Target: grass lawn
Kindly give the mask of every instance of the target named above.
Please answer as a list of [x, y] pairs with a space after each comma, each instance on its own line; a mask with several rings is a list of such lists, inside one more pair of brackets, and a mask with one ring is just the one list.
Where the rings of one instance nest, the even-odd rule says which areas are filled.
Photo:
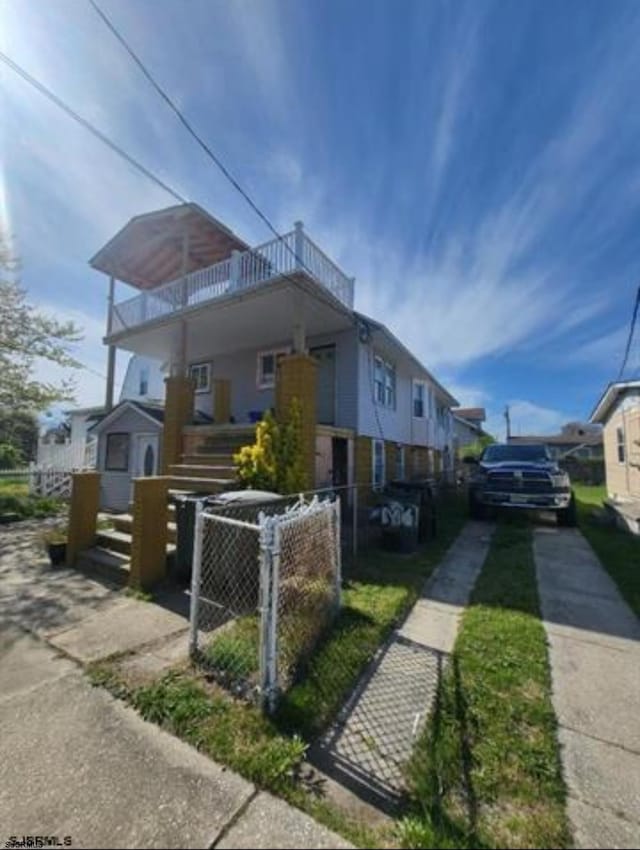
[[0, 499], [3, 497], [28, 497], [28, 480], [24, 477], [16, 477], [0, 476]]
[[590, 487], [578, 485], [575, 488], [578, 505], [578, 516], [580, 529], [598, 556], [602, 564], [619, 588], [620, 592], [634, 612], [640, 617], [640, 538], [619, 528], [603, 525], [595, 521], [591, 515], [593, 508], [601, 505], [606, 495], [605, 487]]
[[[189, 666], [151, 682], [135, 683], [123, 677], [117, 659], [91, 667], [90, 675], [95, 684], [102, 684], [135, 706], [145, 718], [159, 724], [195, 746], [220, 763], [224, 763], [258, 785], [289, 800], [360, 846], [377, 846], [384, 840], [364, 824], [353, 820], [306, 788], [298, 773], [308, 743], [330, 723], [375, 651], [417, 598], [423, 584], [459, 532], [465, 520], [464, 503], [454, 498], [441, 505], [438, 537], [415, 555], [408, 556], [376, 551], [366, 553], [346, 574], [343, 607], [333, 630], [313, 656], [303, 679], [283, 697], [276, 718], [266, 718], [257, 708], [232, 698], [198, 669]], [[224, 641], [218, 641], [211, 650], [217, 660], [230, 650]], [[243, 657], [249, 670], [256, 661], [248, 651]], [[247, 646], [252, 646], [249, 624]]]
[[561, 773], [556, 733], [556, 720], [550, 697], [551, 684], [545, 632], [541, 624], [530, 527], [516, 522], [499, 526], [461, 626], [450, 665], [446, 668], [434, 711], [416, 750], [410, 770], [414, 811], [400, 823], [400, 838], [404, 847], [566, 847], [571, 842], [565, 812], [565, 789]]

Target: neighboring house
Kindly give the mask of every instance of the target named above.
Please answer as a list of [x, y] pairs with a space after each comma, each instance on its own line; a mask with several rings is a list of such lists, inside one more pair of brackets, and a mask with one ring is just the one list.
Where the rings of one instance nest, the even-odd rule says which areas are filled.
[[[254, 425], [268, 408], [282, 421], [294, 396], [302, 403], [303, 456], [310, 487], [358, 482], [378, 489], [389, 479], [430, 476], [453, 468], [453, 397], [383, 324], [353, 310], [354, 279], [348, 277], [308, 236], [299, 222], [289, 234], [251, 250], [241, 238], [195, 204], [186, 204], [135, 217], [96, 254], [90, 265], [110, 276], [110, 290], [113, 295], [116, 281], [134, 287], [138, 293], [123, 300], [113, 299], [105, 344], [168, 364], [160, 469], [170, 476], [173, 488], [194, 489], [194, 464], [199, 463], [197, 481], [202, 486], [203, 470], [211, 469], [211, 491], [215, 491], [214, 469], [228, 471], [233, 448], [253, 440]], [[144, 422], [128, 422], [134, 412], [131, 407], [117, 415], [127, 418], [129, 445], [127, 471], [138, 475], [141, 451], [133, 448]], [[101, 435], [116, 421], [107, 417], [94, 430]], [[101, 447], [99, 468], [106, 472], [106, 451]], [[201, 424], [207, 415], [213, 422]]]
[[482, 425], [486, 420], [486, 412], [484, 407], [466, 408], [458, 407], [453, 410], [453, 414], [457, 417], [477, 427], [482, 427]]
[[[53, 469], [70, 471], [76, 469], [96, 467], [97, 451], [96, 437], [91, 430], [93, 425], [106, 413], [104, 405], [84, 408], [76, 408], [65, 411], [66, 421], [62, 423], [54, 430], [50, 429], [41, 436], [38, 443], [36, 466], [41, 469]], [[160, 363], [149, 358], [133, 355], [129, 359], [120, 395], [120, 403], [127, 398], [161, 404], [164, 398], [164, 377]]]
[[612, 382], [602, 395], [590, 417], [590, 422], [603, 427], [604, 439], [604, 456], [608, 496], [616, 502], [636, 501], [640, 503], [640, 380]]
[[454, 453], [456, 457], [466, 448], [477, 444], [480, 439], [487, 436], [486, 432], [483, 429], [482, 424], [486, 419], [486, 413], [484, 408], [455, 408], [452, 412], [453, 416], [454, 444]]
[[165, 395], [165, 376], [161, 362], [151, 358], [135, 354], [129, 358], [119, 398], [119, 403], [128, 400], [136, 400], [146, 403], [163, 404]]
[[603, 441], [603, 432], [601, 427], [592, 423], [579, 423], [573, 422], [563, 426], [559, 434], [549, 435], [509, 436], [508, 442], [516, 444], [529, 444], [533, 443], [545, 445], [552, 459], [560, 461], [566, 459], [573, 458], [583, 460], [602, 460], [604, 456]]
[[164, 417], [163, 405], [139, 402], [135, 400], [124, 400], [91, 427], [91, 434], [98, 441], [97, 468], [101, 471], [100, 492], [101, 504], [115, 510], [126, 510], [132, 498], [132, 477], [158, 475]]

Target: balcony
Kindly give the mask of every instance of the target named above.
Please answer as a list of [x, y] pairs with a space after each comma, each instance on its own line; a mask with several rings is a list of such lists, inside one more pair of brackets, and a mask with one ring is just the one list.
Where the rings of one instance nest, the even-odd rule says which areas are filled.
[[235, 251], [226, 259], [144, 292], [123, 302], [113, 305], [109, 325], [111, 336], [160, 320], [179, 315], [187, 310], [214, 303], [221, 299], [256, 288], [287, 275], [301, 275], [311, 279], [349, 309], [353, 308], [354, 292], [354, 279], [346, 276], [342, 271], [304, 232], [300, 223], [293, 231], [247, 251]]

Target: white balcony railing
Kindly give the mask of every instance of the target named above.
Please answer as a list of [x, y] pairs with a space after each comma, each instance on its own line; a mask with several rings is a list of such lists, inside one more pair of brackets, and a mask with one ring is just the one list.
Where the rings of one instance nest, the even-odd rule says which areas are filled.
[[307, 274], [349, 308], [353, 308], [354, 280], [346, 276], [341, 270], [302, 230], [302, 225], [298, 224], [295, 230], [283, 236], [244, 252], [233, 252], [232, 256], [213, 265], [193, 272], [184, 277], [167, 283], [113, 306], [110, 328], [112, 334], [158, 319], [173, 315], [191, 307], [210, 302], [227, 295], [255, 287], [281, 276], [297, 272]]

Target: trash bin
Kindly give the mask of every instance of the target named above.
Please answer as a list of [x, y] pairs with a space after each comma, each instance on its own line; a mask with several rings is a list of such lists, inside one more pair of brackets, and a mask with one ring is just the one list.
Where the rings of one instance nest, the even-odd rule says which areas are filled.
[[398, 491], [390, 487], [383, 492], [379, 508], [381, 531], [381, 545], [386, 549], [408, 553], [417, 550], [418, 542], [420, 508], [419, 495], [415, 493]]
[[[172, 500], [175, 507], [176, 535], [176, 549], [173, 561], [172, 576], [178, 583], [189, 583], [191, 579], [195, 528], [196, 504], [201, 501], [206, 509], [213, 509], [214, 514], [216, 508], [225, 513], [224, 508], [229, 508], [236, 518], [251, 522], [257, 521], [257, 513], [270, 503], [283, 500], [281, 495], [269, 491], [244, 490], [240, 491], [229, 491], [214, 495], [207, 493], [192, 493], [176, 495]], [[239, 563], [244, 553], [235, 553], [233, 563]]]
[[206, 502], [211, 495], [207, 493], [187, 493], [173, 496], [171, 501], [174, 506], [176, 530], [176, 549], [173, 557], [169, 562], [169, 573], [173, 579], [182, 584], [188, 583], [191, 577], [195, 528], [196, 504], [201, 501]]
[[410, 494], [417, 495], [419, 507], [419, 516], [418, 539], [422, 543], [436, 536], [437, 526], [436, 500], [435, 495], [434, 482], [428, 479], [420, 479], [413, 481], [392, 481], [385, 492], [395, 493], [399, 496]]

